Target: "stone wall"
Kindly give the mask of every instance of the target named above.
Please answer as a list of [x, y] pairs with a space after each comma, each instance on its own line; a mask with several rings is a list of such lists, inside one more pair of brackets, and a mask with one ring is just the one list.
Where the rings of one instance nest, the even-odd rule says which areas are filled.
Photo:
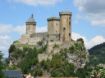
[[30, 38], [30, 35], [26, 34], [22, 35], [19, 41], [21, 44], [27, 44]]

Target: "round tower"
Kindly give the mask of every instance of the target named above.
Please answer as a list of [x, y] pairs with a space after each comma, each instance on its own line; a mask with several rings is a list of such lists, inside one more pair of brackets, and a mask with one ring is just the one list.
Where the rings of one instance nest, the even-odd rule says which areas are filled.
[[32, 15], [28, 20], [26, 23], [26, 34], [30, 34], [28, 35], [35, 33], [36, 27], [36, 22], [35, 22], [33, 14]]
[[63, 42], [70, 42], [71, 38], [71, 19], [72, 13], [70, 12], [61, 12], [59, 13], [60, 17], [60, 40]]
[[59, 28], [60, 30], [59, 25], [60, 19], [56, 17], [52, 17], [47, 19], [48, 23], [48, 34], [59, 34], [60, 32]]

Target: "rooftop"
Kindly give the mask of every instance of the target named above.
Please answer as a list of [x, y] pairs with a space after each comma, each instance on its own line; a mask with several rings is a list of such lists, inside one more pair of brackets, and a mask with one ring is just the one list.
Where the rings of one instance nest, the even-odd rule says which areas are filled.
[[35, 21], [33, 13], [31, 16], [26, 22], [30, 23], [30, 22], [34, 23], [32, 22], [36, 22]]
[[3, 71], [6, 78], [23, 78], [23, 76], [21, 72], [16, 70], [6, 70], [8, 71]]

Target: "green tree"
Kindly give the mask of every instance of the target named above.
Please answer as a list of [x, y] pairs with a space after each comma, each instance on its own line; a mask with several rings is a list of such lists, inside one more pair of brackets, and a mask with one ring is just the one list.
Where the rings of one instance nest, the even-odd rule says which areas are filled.
[[0, 78], [3, 78], [3, 71], [2, 73], [3, 66], [2, 59], [3, 59], [1, 51], [0, 52]]
[[99, 66], [97, 66], [94, 68], [93, 69], [91, 72], [91, 73], [90, 77], [93, 78], [105, 78], [105, 68], [101, 66], [97, 65]]

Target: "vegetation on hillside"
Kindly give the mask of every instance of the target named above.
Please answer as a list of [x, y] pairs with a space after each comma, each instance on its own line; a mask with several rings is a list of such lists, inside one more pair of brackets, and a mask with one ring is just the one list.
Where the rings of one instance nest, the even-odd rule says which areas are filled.
[[[40, 54], [44, 52], [46, 52], [47, 46], [48, 45], [43, 45], [43, 43], [41, 42], [39, 42], [38, 45], [39, 48], [33, 47], [31, 47], [27, 45], [22, 46], [21, 48], [17, 48], [14, 44], [11, 45], [9, 51], [9, 58], [10, 56], [9, 60], [11, 60], [13, 64], [10, 68], [14, 69], [18, 69], [22, 71], [25, 75], [26, 74], [30, 73], [35, 76], [39, 76], [46, 75], [46, 74], [53, 77], [63, 77], [78, 76], [78, 74], [76, 72], [78, 68], [73, 62], [69, 62], [69, 60], [72, 60], [69, 57], [70, 53], [71, 54], [76, 56], [75, 60], [79, 60], [80, 64], [78, 65], [81, 65], [86, 62], [87, 58], [87, 52], [85, 48], [83, 43], [79, 43], [79, 42], [74, 43], [74, 45], [67, 49], [66, 48], [61, 50], [60, 52], [53, 55], [51, 61], [50, 59], [44, 60], [41, 62], [38, 61], [38, 54]], [[58, 47], [56, 44], [54, 47]]]
[[[26, 45], [21, 48], [16, 48], [16, 46], [15, 45], [11, 45], [10, 50], [9, 48], [10, 56], [10, 61], [11, 59], [14, 63], [15, 64], [11, 67], [15, 69], [20, 69], [22, 72], [26, 74], [31, 72], [32, 75], [37, 76], [42, 76], [47, 74], [48, 75], [54, 77], [68, 77], [72, 76], [82, 78], [105, 78], [105, 70], [104, 66], [98, 66], [101, 64], [105, 64], [104, 62], [105, 50], [105, 43], [98, 45], [89, 50], [89, 55], [90, 53], [89, 58], [89, 62], [86, 63], [85, 61], [88, 60], [87, 58], [87, 54], [88, 55], [86, 50], [83, 44], [84, 43], [81, 43], [78, 39], [78, 42], [74, 43], [74, 45], [67, 49], [66, 48], [59, 51], [61, 52], [58, 53], [53, 55], [52, 59], [51, 60], [47, 59], [46, 61], [44, 60], [41, 62], [38, 61], [38, 54], [40, 54], [44, 52], [46, 52], [47, 46], [48, 45], [41, 45], [44, 43], [40, 42], [39, 41], [38, 46], [40, 46], [40, 48], [33, 47], [31, 48], [27, 45]], [[70, 64], [69, 59], [70, 61], [69, 57], [70, 53], [71, 55], [75, 55], [77, 57], [76, 61], [79, 60], [81, 65], [85, 62], [86, 64], [84, 68], [77, 68], [75, 64], [71, 62]], [[57, 47], [57, 45], [53, 46], [56, 47]]]
[[90, 60], [90, 64], [95, 66], [96, 65], [101, 64], [105, 64], [105, 43], [102, 43], [102, 44], [95, 46], [89, 50], [90, 57], [88, 57], [92, 60]]
[[89, 61], [84, 68], [78, 69], [77, 73], [78, 77], [83, 78], [105, 78], [105, 43], [102, 43], [102, 44], [94, 46], [94, 47], [89, 50]]
[[3, 66], [2, 57], [3, 59], [2, 54], [0, 50], [0, 78], [3, 78], [3, 71], [2, 73]]

